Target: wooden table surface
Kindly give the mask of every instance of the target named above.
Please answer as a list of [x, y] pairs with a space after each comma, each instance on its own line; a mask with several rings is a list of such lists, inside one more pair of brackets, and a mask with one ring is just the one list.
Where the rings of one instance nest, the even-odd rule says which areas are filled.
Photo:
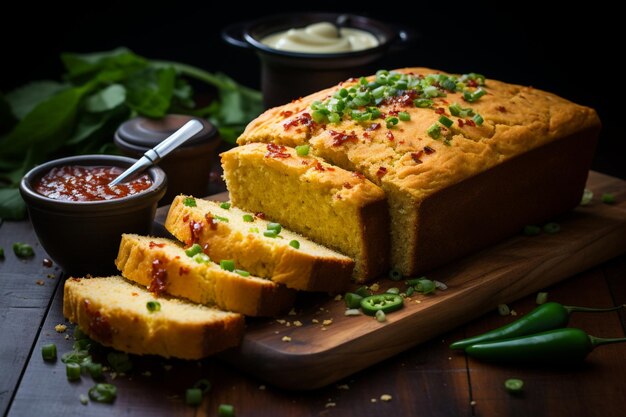
[[[56, 266], [49, 268], [42, 264], [46, 254], [39, 244], [30, 223], [3, 221], [0, 225], [0, 245], [5, 251], [5, 259], [0, 261], [0, 413], [4, 416], [175, 416], [216, 416], [219, 404], [233, 404], [236, 416], [382, 416], [601, 416], [626, 416], [626, 344], [605, 345], [593, 352], [583, 364], [562, 369], [546, 367], [498, 366], [481, 363], [449, 350], [447, 345], [452, 341], [508, 323], [513, 317], [502, 317], [495, 311], [325, 388], [307, 392], [285, 391], [261, 382], [215, 358], [194, 362], [135, 357], [134, 370], [130, 375], [106, 378], [118, 387], [118, 398], [113, 405], [90, 403], [82, 406], [78, 398], [94, 384], [91, 378], [83, 376], [80, 382], [68, 383], [62, 362], [44, 363], [41, 357], [41, 344], [55, 342], [60, 354], [72, 349], [72, 339], [65, 340], [72, 327], [61, 315], [63, 274]], [[567, 305], [606, 306], [626, 303], [626, 255], [622, 255], [549, 288], [549, 298]], [[570, 324], [599, 337], [624, 337], [626, 328], [626, 310], [610, 313], [573, 315]], [[212, 389], [197, 409], [184, 404], [185, 390], [202, 377], [211, 381]], [[24, 261], [16, 258], [11, 249], [13, 242], [32, 243], [36, 256]], [[505, 380], [512, 377], [521, 378], [525, 382], [523, 395], [512, 396], [503, 387]], [[535, 307], [534, 295], [509, 305], [521, 316]], [[626, 200], [626, 187], [611, 190], [621, 201]], [[69, 325], [67, 333], [57, 333], [53, 327], [61, 322]], [[380, 401], [383, 394], [391, 395], [391, 401]]]

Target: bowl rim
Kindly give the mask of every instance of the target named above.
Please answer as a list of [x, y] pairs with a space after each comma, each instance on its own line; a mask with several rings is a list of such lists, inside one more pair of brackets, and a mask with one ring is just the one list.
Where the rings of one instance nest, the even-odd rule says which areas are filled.
[[35, 191], [32, 183], [54, 167], [66, 165], [101, 166], [115, 166], [126, 169], [138, 160], [128, 157], [115, 155], [97, 154], [69, 156], [45, 162], [31, 169], [22, 177], [19, 187], [21, 194], [28, 206], [33, 205], [38, 207], [70, 212], [89, 211], [97, 211], [142, 206], [151, 202], [157, 202], [165, 193], [167, 182], [167, 177], [163, 169], [157, 166], [153, 166], [144, 171], [151, 176], [153, 184], [147, 189], [137, 194], [109, 200], [87, 201], [72, 201], [52, 199]]

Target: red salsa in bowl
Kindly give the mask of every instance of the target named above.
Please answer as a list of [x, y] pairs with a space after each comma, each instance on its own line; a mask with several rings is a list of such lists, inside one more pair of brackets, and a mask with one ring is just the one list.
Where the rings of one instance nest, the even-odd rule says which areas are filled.
[[114, 186], [107, 185], [125, 170], [115, 166], [90, 166], [66, 165], [64, 166], [54, 167], [34, 183], [33, 187], [37, 193], [52, 199], [58, 200], [83, 202], [109, 200], [121, 198], [137, 194], [151, 187], [153, 182], [147, 174], [142, 175], [130, 181]]

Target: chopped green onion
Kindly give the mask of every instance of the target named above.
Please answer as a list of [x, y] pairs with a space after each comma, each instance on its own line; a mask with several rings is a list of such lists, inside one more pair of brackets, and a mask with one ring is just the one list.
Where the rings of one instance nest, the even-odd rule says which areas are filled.
[[473, 121], [479, 126], [483, 124], [484, 120], [482, 116], [479, 114], [475, 114], [473, 117]]
[[394, 287], [387, 289], [386, 293], [393, 294], [399, 294], [400, 292], [399, 288]]
[[348, 292], [344, 295], [344, 300], [347, 307], [350, 308], [356, 308], [360, 307], [361, 300], [364, 298], [362, 295], [356, 293]]
[[427, 108], [431, 107], [434, 103], [433, 101], [429, 99], [420, 98], [413, 100], [414, 106], [420, 108]]
[[449, 128], [453, 125], [453, 121], [447, 117], [443, 115], [441, 115], [438, 120], [439, 122], [440, 123], [446, 127]]
[[326, 121], [327, 119], [327, 117], [322, 110], [316, 110], [311, 113], [311, 118], [317, 123], [322, 123]]
[[406, 285], [412, 286], [416, 286], [419, 282], [426, 279], [425, 275], [424, 277], [423, 275], [422, 277], [411, 279], [405, 281]]
[[338, 95], [343, 98], [347, 97], [349, 94], [347, 89], [343, 88], [342, 88], [338, 91]]
[[107, 361], [116, 372], [125, 373], [132, 371], [133, 365], [130, 359], [129, 355], [123, 352], [112, 351], [107, 354]]
[[249, 233], [259, 233], [259, 229], [257, 227], [253, 227], [249, 229]]
[[504, 384], [505, 388], [509, 393], [514, 394], [519, 394], [523, 389], [524, 384], [523, 380], [519, 379], [511, 378], [512, 379], [507, 379]]
[[396, 117], [390, 117], [392, 116], [385, 118], [386, 126], [388, 129], [398, 124], [398, 118]]
[[216, 215], [213, 215], [213, 219], [214, 218], [220, 221], [227, 223], [229, 223], [229, 219], [228, 218]]
[[401, 272], [395, 269], [391, 269], [388, 275], [390, 279], [394, 281], [398, 281], [402, 280], [403, 276]]
[[510, 309], [508, 305], [506, 304], [499, 304], [497, 308], [498, 310], [499, 315], [503, 316], [507, 316], [510, 315]]
[[371, 295], [373, 293], [366, 288], [368, 287], [362, 286], [353, 292], [356, 294], [357, 294], [362, 297], [367, 297]]
[[161, 310], [161, 304], [157, 301], [149, 301], [146, 303], [146, 307], [149, 312], [157, 312]]
[[80, 401], [82, 405], [87, 405], [89, 400], [88, 396], [84, 394], [80, 394], [79, 397], [79, 401]]
[[375, 314], [375, 317], [377, 321], [381, 323], [386, 321], [386, 315], [383, 310], [377, 310]]
[[64, 363], [71, 363], [69, 362], [81, 363], [87, 358], [90, 356], [88, 351], [86, 350], [74, 350], [76, 351], [67, 352], [62, 355], [61, 360]]
[[253, 216], [250, 214], [244, 214], [243, 217], [243, 221], [246, 222], [253, 222], [254, 220]]
[[66, 363], [66, 376], [69, 381], [75, 381], [80, 379], [81, 373], [81, 369], [80, 364], [71, 362], [72, 363]]
[[250, 272], [244, 270], [238, 269], [234, 269], [234, 271], [233, 272], [243, 277], [248, 277], [250, 276]]
[[263, 232], [264, 237], [275, 238], [278, 236], [278, 232], [275, 230], [267, 230]]
[[295, 147], [298, 156], [306, 156], [309, 154], [310, 146], [308, 145], [299, 145]]
[[95, 380], [97, 380], [102, 379], [103, 375], [103, 369], [102, 365], [103, 364], [91, 362], [87, 364], [87, 370], [91, 377]]
[[282, 228], [282, 226], [278, 223], [273, 222], [269, 222], [267, 225], [267, 229], [270, 230], [275, 230], [278, 235], [281, 232]]
[[76, 340], [87, 339], [89, 338], [87, 334], [82, 331], [79, 326], [76, 326], [74, 329], [73, 335]]
[[616, 201], [614, 194], [610, 193], [604, 193], [601, 198], [601, 201], [606, 204], [614, 204]]
[[441, 86], [445, 89], [451, 92], [455, 92], [457, 87], [457, 86], [456, 82], [451, 79], [448, 78], [441, 83]]
[[412, 287], [408, 287], [406, 291], [406, 296], [411, 296], [414, 292], [415, 291], [414, 287], [410, 286]]
[[439, 139], [441, 135], [441, 129], [439, 125], [435, 124], [432, 124], [427, 130], [428, 135], [432, 138], [435, 139]]
[[189, 248], [185, 250], [186, 255], [190, 257], [192, 257], [197, 254], [202, 253], [202, 247], [197, 243], [195, 243]]
[[436, 289], [436, 287], [433, 281], [428, 279], [420, 279], [415, 287], [416, 291], [426, 295], [426, 294], [430, 294], [435, 293]]
[[231, 205], [231, 203], [227, 202], [222, 202], [220, 205], [221, 208], [226, 210], [230, 209]]
[[523, 230], [523, 234], [526, 236], [535, 236], [540, 234], [541, 232], [541, 227], [540, 227], [536, 225], [526, 225]]
[[46, 344], [42, 345], [42, 349], [41, 349], [43, 361], [52, 361], [56, 360], [57, 356], [57, 348], [55, 344], [51, 343], [50, 344]]
[[218, 408], [218, 417], [234, 417], [234, 406], [233, 406], [229, 404], [220, 404]]
[[186, 390], [185, 401], [187, 405], [193, 406], [197, 406], [201, 404], [203, 394], [201, 389], [197, 388], [190, 388]]
[[220, 267], [225, 270], [232, 272], [233, 272], [235, 268], [235, 264], [234, 260], [221, 260], [220, 263]]
[[332, 112], [328, 117], [330, 123], [336, 124], [340, 122], [341, 120], [341, 116], [336, 112]]
[[559, 224], [554, 222], [546, 223], [543, 227], [543, 231], [548, 234], [554, 234], [558, 233], [561, 229], [560, 225]]
[[463, 97], [466, 101], [470, 102], [474, 102], [481, 98], [482, 96], [486, 94], [485, 90], [481, 88], [479, 88], [473, 92], [467, 91], [464, 92]]
[[29, 244], [17, 242], [13, 244], [13, 250], [16, 256], [20, 258], [25, 258], [34, 256], [34, 252], [32, 247]]
[[292, 248], [299, 249], [300, 247], [300, 242], [297, 240], [292, 240], [289, 242], [289, 246], [294, 247]]
[[371, 119], [374, 120], [379, 118], [382, 116], [382, 112], [377, 108], [375, 107], [374, 107], [367, 108], [371, 115]]
[[206, 264], [210, 262], [210, 257], [207, 255], [203, 253], [201, 253], [194, 255], [192, 258], [196, 263], [201, 264]]
[[398, 118], [402, 121], [409, 121], [411, 118], [410, 114], [407, 112], [402, 111], [398, 113]]
[[78, 351], [81, 350], [89, 350], [92, 345], [92, 341], [88, 338], [84, 338], [86, 339], [81, 339], [74, 342], [73, 347], [73, 349]]
[[117, 391], [115, 386], [111, 384], [105, 383], [98, 383], [89, 390], [89, 396], [92, 401], [107, 403], [113, 403], [116, 397]]
[[196, 388], [201, 389], [203, 394], [204, 394], [210, 391], [212, 387], [212, 384], [206, 379], [200, 379], [194, 384], [194, 388]]
[[435, 280], [433, 280], [433, 281], [435, 285], [436, 289], [440, 290], [444, 290], [444, 291], [448, 289], [448, 287], [445, 283]]
[[194, 197], [185, 197], [183, 201], [183, 204], [188, 207], [197, 207], [197, 205]]
[[590, 204], [592, 200], [594, 195], [592, 191], [588, 189], [584, 189], [580, 204], [584, 206]]
[[546, 292], [539, 292], [536, 297], [536, 304], [540, 305], [546, 303], [548, 299], [548, 293]]

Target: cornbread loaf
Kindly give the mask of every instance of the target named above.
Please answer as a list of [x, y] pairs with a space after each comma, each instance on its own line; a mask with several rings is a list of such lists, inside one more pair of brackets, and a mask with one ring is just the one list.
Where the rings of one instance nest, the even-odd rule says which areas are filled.
[[[244, 331], [244, 319], [242, 315], [195, 304], [180, 300], [162, 297], [156, 298], [144, 288], [133, 284], [118, 275], [104, 278], [69, 278], [64, 285], [64, 316], [76, 324], [95, 341], [122, 351], [137, 354], [150, 354], [187, 359], [199, 359], [239, 344]], [[148, 302], [158, 301], [160, 309], [154, 307], [149, 311]]]
[[389, 268], [389, 222], [384, 192], [364, 177], [331, 165], [313, 156], [299, 156], [294, 149], [272, 144], [251, 143], [247, 145], [234, 148], [221, 155], [225, 179], [233, 204], [250, 211], [264, 213], [268, 219], [275, 220], [290, 229], [307, 236], [318, 243], [339, 251], [355, 259], [354, 278], [361, 283], [384, 272]]
[[[383, 72], [363, 80], [353, 79], [280, 107], [270, 109], [250, 123], [238, 140], [239, 145], [261, 142], [294, 147], [308, 143], [311, 153], [338, 167], [360, 173], [385, 191], [391, 221], [391, 252], [392, 266], [408, 276], [437, 266], [518, 232], [525, 224], [542, 223], [577, 205], [583, 190], [601, 124], [594, 110], [533, 88], [509, 84], [472, 74], [451, 78], [448, 74], [424, 68], [406, 68], [391, 74]], [[262, 200], [262, 188], [271, 178], [256, 170], [254, 175], [245, 174], [250, 168], [246, 165], [238, 166], [227, 153], [225, 160], [226, 178], [233, 200], [246, 208], [253, 199]], [[359, 105], [376, 96], [375, 109], [362, 105], [339, 117], [332, 113], [341, 109], [337, 103], [350, 94], [360, 95], [351, 104]], [[289, 211], [274, 210], [271, 217], [282, 222], [293, 217]], [[291, 174], [289, 182], [289, 193], [301, 179]], [[311, 177], [305, 187], [314, 189], [321, 181]], [[379, 93], [399, 78], [387, 97]], [[267, 192], [266, 200], [276, 201], [275, 193]], [[276, 158], [265, 158], [266, 164], [277, 164]], [[334, 124], [325, 113], [340, 121]], [[326, 171], [327, 178], [337, 174]]]
[[[350, 278], [354, 267], [354, 262], [348, 257], [319, 245], [302, 236], [282, 228], [277, 236], [264, 236], [268, 230], [269, 222], [230, 205], [226, 205], [227, 209], [221, 207], [220, 203], [203, 200], [181, 195], [176, 197], [172, 203], [165, 224], [168, 231], [178, 239], [189, 244], [198, 243], [205, 248], [205, 253], [215, 260], [224, 259], [234, 259], [237, 265], [253, 274], [299, 290], [337, 292], [344, 290], [350, 282]], [[185, 205], [186, 201], [193, 201], [193, 205]]]
[[[187, 255], [181, 244], [168, 239], [142, 236], [132, 234], [122, 234], [118, 256], [115, 263], [123, 276], [132, 281], [148, 287], [149, 291], [158, 294], [167, 293], [175, 296], [184, 297], [194, 302], [207, 305], [214, 305], [218, 308], [251, 316], [270, 316], [283, 312], [291, 307], [295, 299], [295, 291], [271, 281], [253, 276], [247, 271], [237, 269], [233, 272], [223, 269], [217, 264], [205, 258], [198, 261]], [[221, 258], [213, 258], [215, 262], [220, 262]]]

